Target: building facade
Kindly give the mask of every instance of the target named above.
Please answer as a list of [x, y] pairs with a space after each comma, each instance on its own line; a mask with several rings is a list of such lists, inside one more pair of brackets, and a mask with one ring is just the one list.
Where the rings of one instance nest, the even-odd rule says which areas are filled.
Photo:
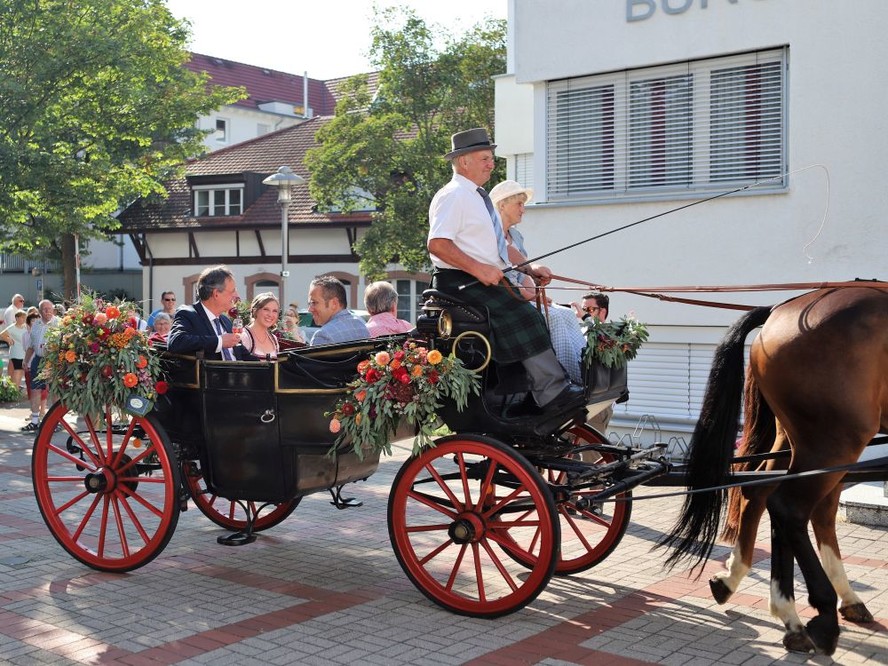
[[[871, 71], [888, 49], [879, 36], [888, 6], [876, 0], [844, 4], [823, 2], [794, 3], [783, 0], [559, 0], [549, 3], [509, 0], [508, 72], [496, 80], [496, 138], [498, 155], [507, 159], [507, 174], [536, 190], [522, 227], [532, 257], [600, 236], [545, 260], [555, 273], [614, 287], [801, 283], [887, 277], [884, 270], [888, 231], [882, 218], [887, 196], [876, 164], [887, 125], [882, 110], [888, 91], [874, 82]], [[662, 439], [687, 437], [697, 415], [713, 349], [737, 311], [669, 303], [616, 291], [612, 294], [611, 318], [632, 311], [651, 327], [651, 340], [630, 367], [630, 401], [619, 407], [613, 423], [620, 434]], [[777, 291], [689, 295], [697, 298], [757, 305], [776, 303], [798, 292]], [[577, 291], [555, 292], [556, 300], [573, 300]]]

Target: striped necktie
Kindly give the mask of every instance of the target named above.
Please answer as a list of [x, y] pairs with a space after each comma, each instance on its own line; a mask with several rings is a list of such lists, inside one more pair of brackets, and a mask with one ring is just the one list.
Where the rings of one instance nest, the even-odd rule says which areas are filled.
[[[222, 355], [223, 359], [229, 361], [233, 360], [233, 357], [230, 348], [222, 348]], [[216, 329], [220, 336], [224, 334], [224, 330], [222, 326], [220, 318], [215, 318], [214, 321]]]
[[493, 204], [486, 190], [482, 187], [478, 187], [477, 191], [482, 198], [489, 213], [496, 238], [499, 255], [506, 265], [511, 265], [508, 255], [507, 245], [502, 228], [501, 224], [498, 217], [495, 212]]

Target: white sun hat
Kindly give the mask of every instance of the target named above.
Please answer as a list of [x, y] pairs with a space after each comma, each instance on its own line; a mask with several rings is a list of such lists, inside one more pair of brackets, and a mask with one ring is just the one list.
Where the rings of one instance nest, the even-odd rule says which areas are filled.
[[494, 205], [507, 198], [519, 194], [525, 194], [527, 198], [526, 202], [531, 201], [533, 194], [533, 189], [524, 187], [514, 180], [505, 180], [494, 187], [489, 193], [489, 195]]

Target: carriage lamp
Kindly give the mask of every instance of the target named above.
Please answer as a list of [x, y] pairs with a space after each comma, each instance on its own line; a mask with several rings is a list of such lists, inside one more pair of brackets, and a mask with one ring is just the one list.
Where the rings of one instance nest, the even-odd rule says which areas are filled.
[[276, 173], [266, 178], [262, 181], [264, 185], [278, 188], [278, 202], [281, 208], [281, 263], [279, 299], [281, 304], [285, 303], [285, 284], [289, 274], [287, 269], [288, 247], [288, 210], [291, 199], [291, 187], [306, 182], [304, 178], [294, 173], [289, 166], [281, 166]]

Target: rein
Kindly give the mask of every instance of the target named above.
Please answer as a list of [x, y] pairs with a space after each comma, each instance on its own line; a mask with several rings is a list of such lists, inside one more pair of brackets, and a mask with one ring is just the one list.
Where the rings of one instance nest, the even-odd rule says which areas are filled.
[[862, 287], [888, 290], [888, 282], [858, 279], [851, 281], [795, 283], [778, 283], [726, 286], [709, 286], [621, 287], [607, 286], [553, 274], [551, 279], [581, 285], [585, 290], [605, 292], [623, 292], [669, 302], [737, 310], [752, 310], [760, 306], [704, 300], [665, 295], [669, 293], [707, 293], [812, 290], [816, 289]]

